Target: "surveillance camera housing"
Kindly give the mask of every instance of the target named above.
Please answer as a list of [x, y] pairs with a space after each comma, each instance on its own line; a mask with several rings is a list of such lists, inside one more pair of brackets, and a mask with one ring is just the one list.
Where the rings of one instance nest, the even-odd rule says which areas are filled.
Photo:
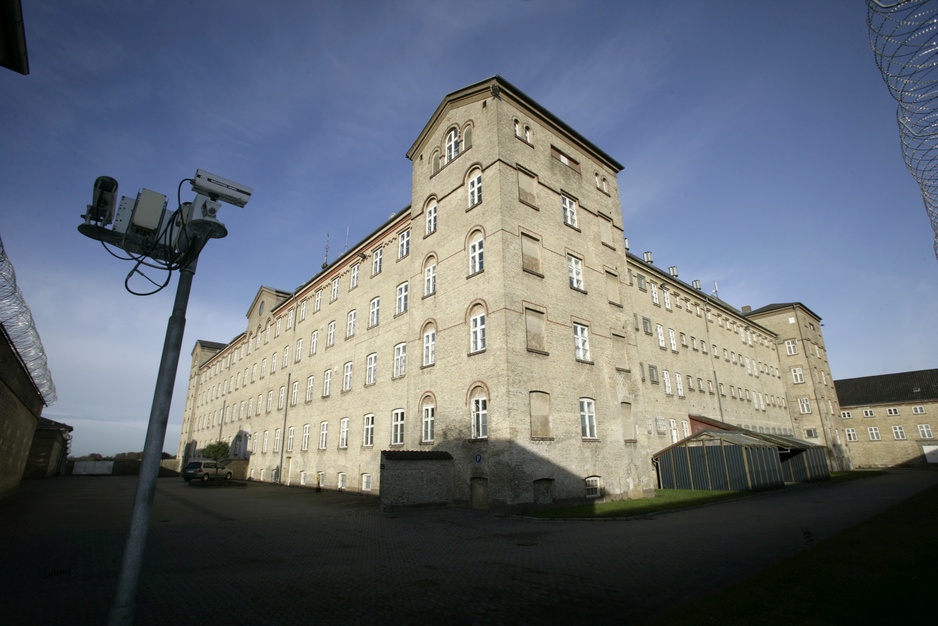
[[252, 189], [246, 186], [199, 169], [192, 181], [192, 187], [193, 191], [207, 196], [213, 200], [218, 200], [239, 207], [244, 207], [252, 195]]
[[100, 176], [95, 181], [93, 188], [93, 203], [87, 206], [87, 213], [81, 216], [87, 223], [94, 222], [106, 227], [113, 222], [116, 203], [116, 199], [118, 187], [118, 182], [113, 178], [106, 176]]

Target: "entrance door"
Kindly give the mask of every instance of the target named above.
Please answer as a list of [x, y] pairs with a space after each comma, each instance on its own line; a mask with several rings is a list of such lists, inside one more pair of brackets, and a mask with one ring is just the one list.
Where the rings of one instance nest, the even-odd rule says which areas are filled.
[[470, 481], [470, 508], [477, 510], [488, 510], [489, 506], [488, 491], [488, 480], [485, 478], [472, 478]]

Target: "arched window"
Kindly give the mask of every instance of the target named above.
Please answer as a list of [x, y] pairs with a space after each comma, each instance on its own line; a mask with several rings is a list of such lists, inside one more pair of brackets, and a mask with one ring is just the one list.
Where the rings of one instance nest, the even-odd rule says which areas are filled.
[[431, 198], [428, 202], [425, 211], [426, 226], [425, 227], [425, 234], [429, 235], [433, 233], [437, 230], [437, 216], [438, 212], [437, 203], [435, 198]]
[[423, 366], [426, 367], [431, 366], [435, 364], [435, 353], [436, 331], [435, 325], [431, 322], [425, 325], [423, 332]]
[[484, 271], [484, 258], [483, 249], [484, 241], [482, 231], [476, 230], [471, 233], [469, 239], [469, 274], [472, 275]]
[[467, 179], [468, 197], [468, 207], [473, 207], [479, 204], [483, 200], [482, 191], [482, 172], [481, 168], [475, 168], [470, 171]]
[[470, 394], [471, 439], [486, 439], [488, 436], [488, 399], [486, 391], [483, 387], [477, 385]]
[[422, 400], [421, 405], [422, 424], [421, 433], [421, 442], [432, 442], [434, 439], [435, 417], [435, 401], [432, 395], [427, 394]]
[[424, 297], [432, 295], [436, 292], [437, 270], [437, 261], [435, 256], [431, 255], [427, 257], [424, 263]]
[[470, 310], [469, 318], [470, 334], [470, 353], [474, 353], [484, 351], [486, 346], [486, 335], [485, 331], [486, 323], [486, 309], [480, 304], [476, 304]]
[[445, 163], [448, 163], [455, 159], [460, 153], [460, 143], [459, 132], [457, 128], [453, 128], [448, 131], [445, 142]]

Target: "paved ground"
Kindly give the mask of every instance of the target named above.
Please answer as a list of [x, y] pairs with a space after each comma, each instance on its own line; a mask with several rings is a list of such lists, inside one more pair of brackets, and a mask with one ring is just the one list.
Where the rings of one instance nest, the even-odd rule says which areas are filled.
[[[177, 478], [160, 478], [136, 610], [136, 624], [269, 624], [396, 623], [501, 624], [642, 622], [680, 602], [701, 595], [795, 553], [938, 482], [938, 471], [896, 469], [883, 476], [857, 481], [787, 489], [742, 500], [630, 521], [547, 521], [485, 515], [457, 509], [418, 510], [385, 515], [371, 498], [251, 483], [246, 489], [200, 487]], [[0, 502], [0, 618], [4, 624], [104, 624], [112, 602], [136, 479], [119, 477], [70, 477], [25, 482], [17, 493]]]

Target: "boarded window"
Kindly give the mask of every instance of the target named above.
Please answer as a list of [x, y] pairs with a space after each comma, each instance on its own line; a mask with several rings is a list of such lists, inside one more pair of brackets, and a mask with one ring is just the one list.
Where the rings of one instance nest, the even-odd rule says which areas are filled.
[[527, 349], [539, 352], [547, 353], [546, 339], [545, 316], [544, 312], [533, 309], [525, 308], [525, 323], [526, 329]]
[[530, 401], [530, 412], [531, 434], [531, 438], [549, 438], [553, 435], [551, 434], [550, 413], [550, 394], [538, 391], [533, 391], [529, 393]]
[[615, 304], [621, 304], [618, 276], [612, 272], [606, 271], [605, 273], [606, 293], [608, 302]]
[[532, 236], [522, 234], [521, 238], [522, 248], [522, 261], [524, 270], [542, 276], [541, 251], [540, 241]]
[[537, 182], [536, 177], [532, 174], [520, 169], [518, 170], [519, 194], [519, 199], [523, 202], [536, 206], [537, 202], [536, 194]]
[[599, 216], [601, 239], [602, 243], [610, 247], [615, 247], [615, 243], [613, 237], [612, 221], [604, 216]]

